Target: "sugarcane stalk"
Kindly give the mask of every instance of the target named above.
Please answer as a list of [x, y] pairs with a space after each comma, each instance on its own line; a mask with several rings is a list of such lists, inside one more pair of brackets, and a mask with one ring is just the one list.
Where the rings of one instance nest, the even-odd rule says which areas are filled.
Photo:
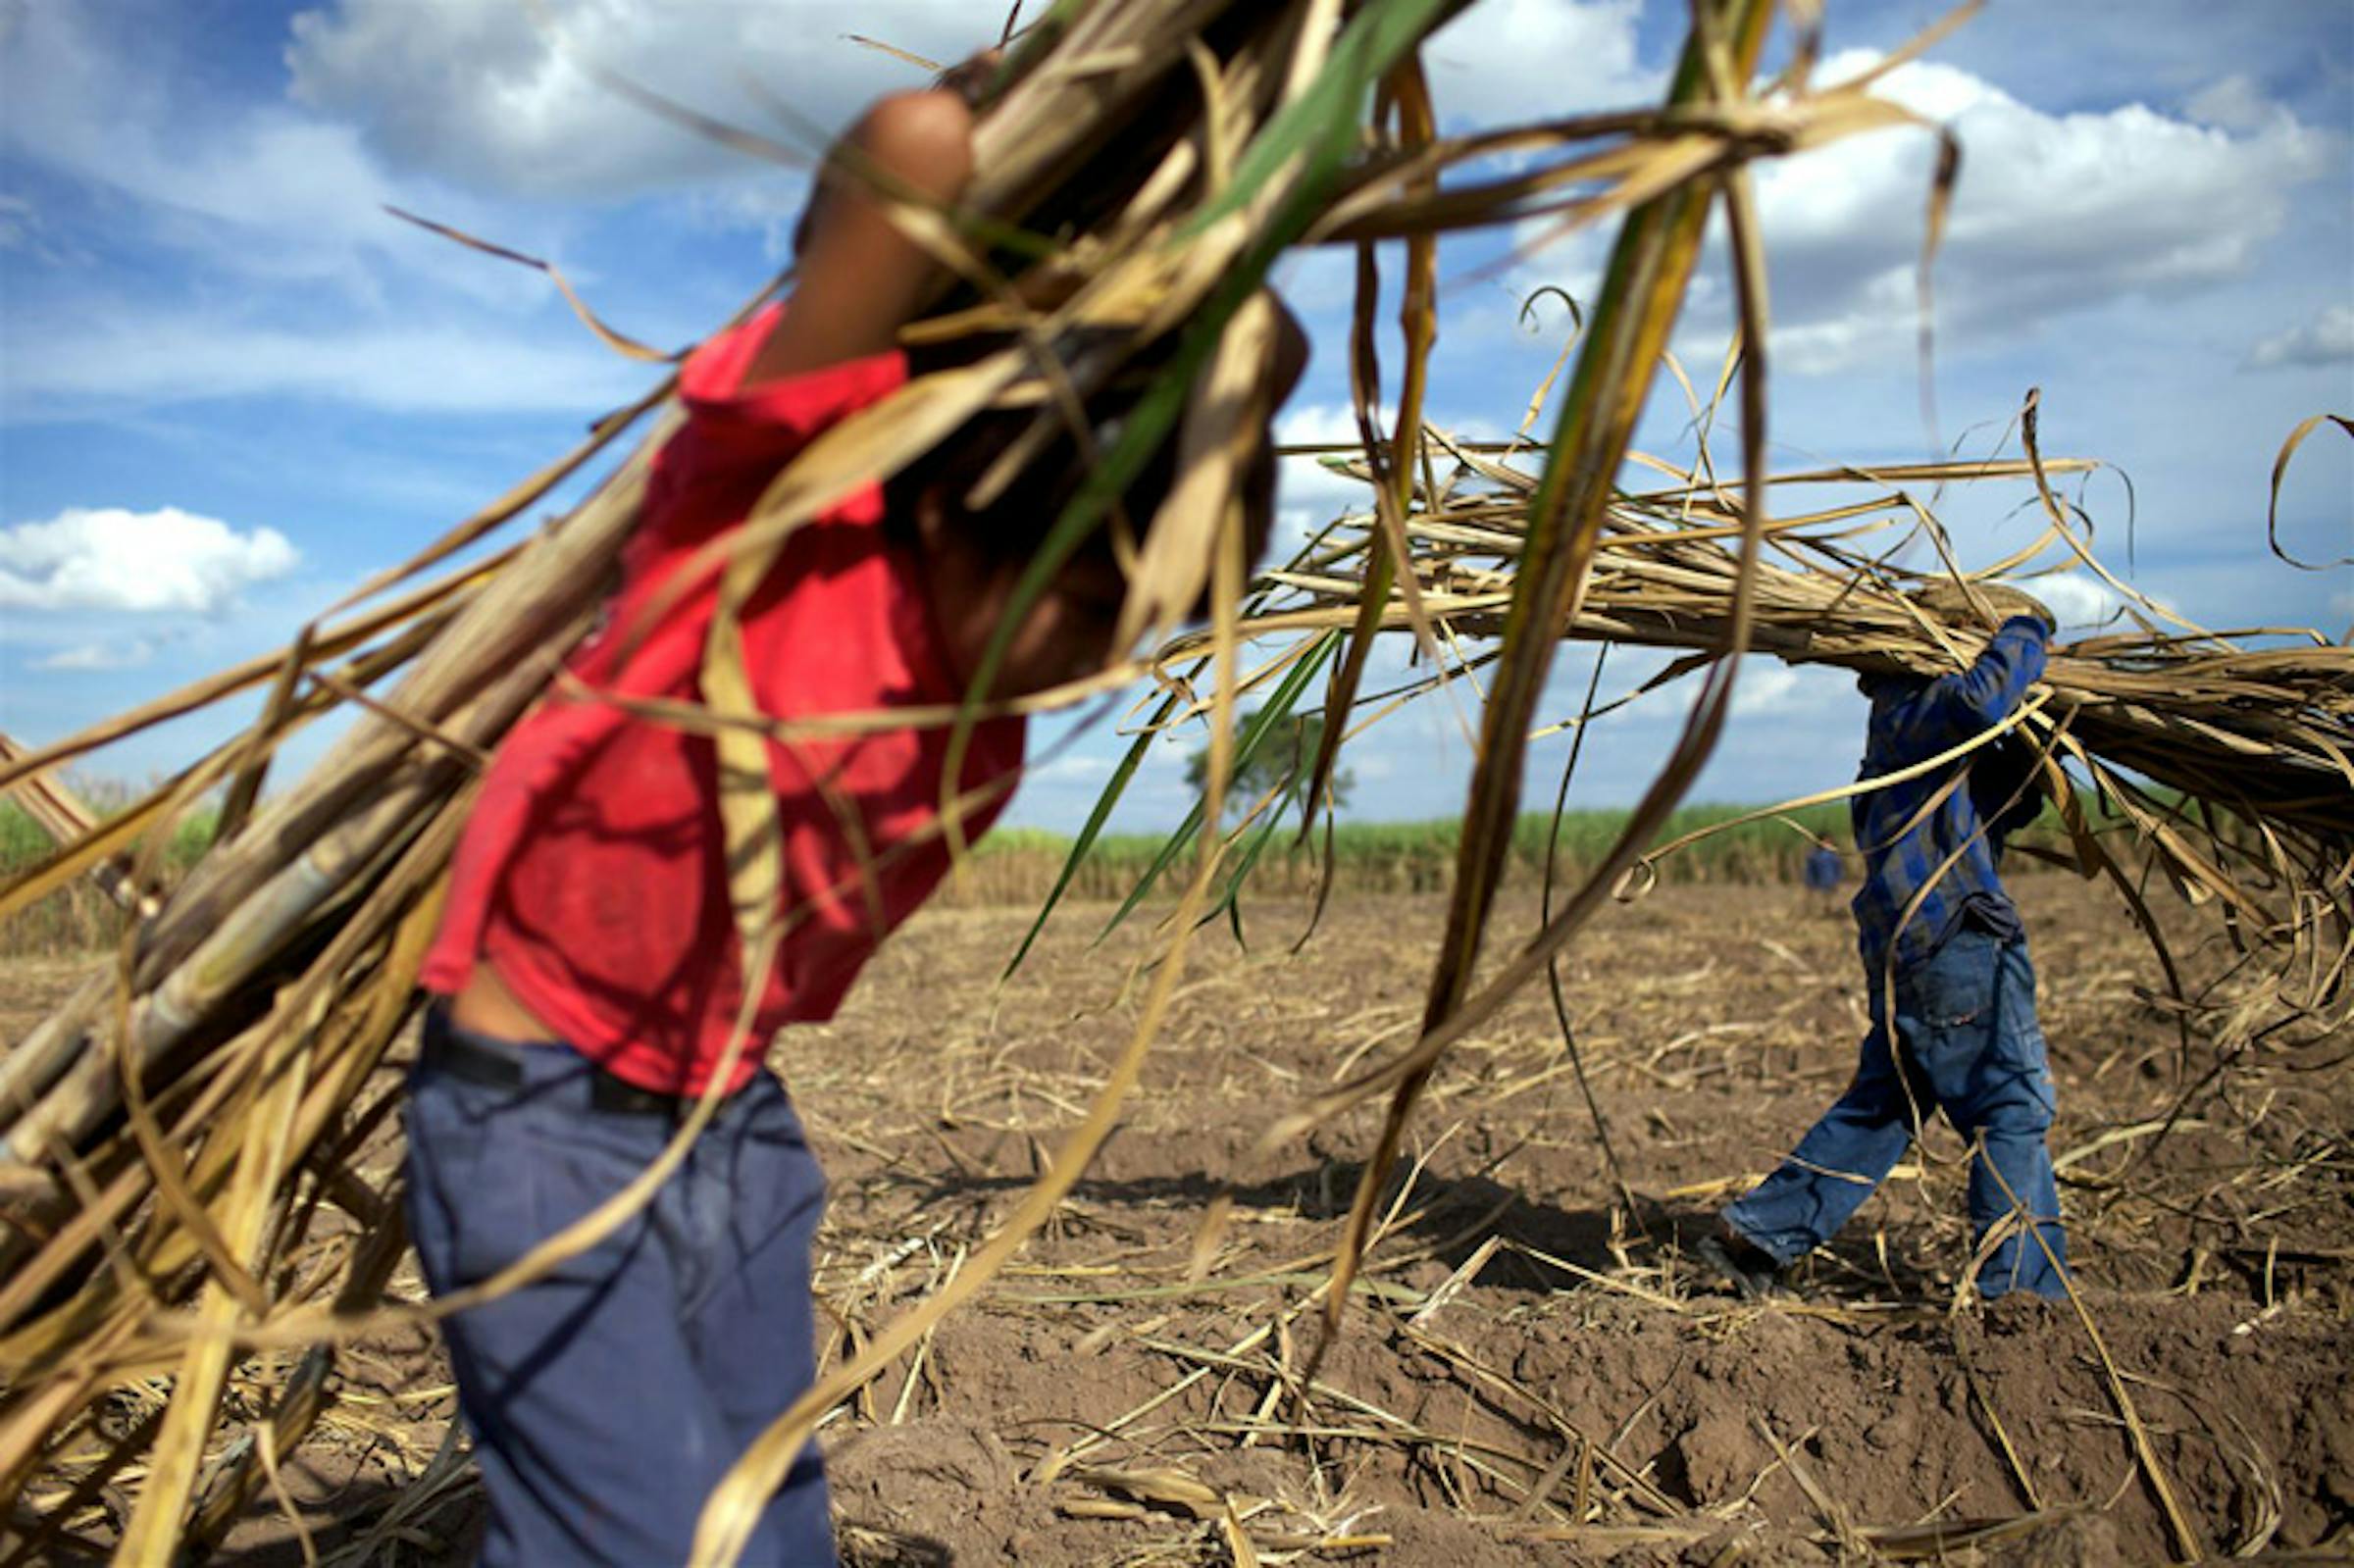
[[[450, 786], [467, 772], [456, 761], [413, 759], [406, 779], [389, 788], [374, 808], [341, 824], [229, 914], [230, 918], [155, 990], [131, 1004], [125, 1068], [112, 1047], [85, 1051], [35, 1107], [14, 1121], [0, 1144], [0, 1191], [21, 1185], [59, 1148], [74, 1146], [120, 1104], [122, 1071], [147, 1072], [215, 1017], [226, 1002], [245, 988], [265, 964], [327, 906], [355, 899], [368, 882], [366, 873], [423, 829], [425, 817], [448, 818]], [[503, 730], [540, 688], [536, 670], [511, 671], [456, 726], [461, 733], [486, 736]], [[337, 943], [373, 936], [362, 909], [337, 936]]]
[[[179, 1537], [182, 1519], [212, 1429], [234, 1351], [227, 1337], [199, 1336], [188, 1343], [131, 1521], [118, 1548], [116, 1561], [132, 1565], [168, 1560]], [[223, 1229], [225, 1240], [252, 1274], [266, 1266], [261, 1247], [288, 1150], [292, 1120], [307, 1081], [298, 1058], [294, 1069], [264, 1085], [246, 1113], [257, 1126], [241, 1138]], [[235, 1294], [217, 1279], [207, 1284], [196, 1313], [201, 1326], [226, 1330], [246, 1312]]]
[[[439, 726], [484, 688], [528, 668], [539, 671], [539, 684], [585, 628], [587, 617], [608, 585], [619, 551], [634, 527], [652, 455], [677, 425], [672, 413], [562, 526], [544, 533], [484, 588], [388, 697], [389, 705]], [[202, 861], [142, 939], [136, 983], [144, 990], [180, 966], [230, 911], [377, 789], [387, 768], [418, 743], [414, 732], [378, 714], [363, 714], [330, 759], [256, 817], [230, 851]], [[491, 747], [506, 727], [504, 722], [468, 733], [477, 746]]]

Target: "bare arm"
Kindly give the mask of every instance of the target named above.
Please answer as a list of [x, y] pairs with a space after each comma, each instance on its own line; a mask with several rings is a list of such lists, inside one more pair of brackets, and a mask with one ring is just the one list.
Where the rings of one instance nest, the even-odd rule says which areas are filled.
[[803, 228], [796, 285], [783, 322], [767, 339], [743, 379], [748, 387], [892, 348], [898, 329], [919, 309], [941, 272], [937, 263], [891, 221], [886, 200], [855, 170], [867, 169], [916, 194], [944, 205], [955, 201], [972, 175], [972, 112], [957, 91], [936, 90], [894, 95], [879, 102], [852, 127], [819, 178]]

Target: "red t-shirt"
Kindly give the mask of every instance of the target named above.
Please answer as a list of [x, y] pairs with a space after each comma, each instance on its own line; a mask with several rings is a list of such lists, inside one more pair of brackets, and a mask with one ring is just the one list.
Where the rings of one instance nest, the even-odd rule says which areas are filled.
[[[699, 1092], [731, 1038], [741, 1009], [743, 956], [728, 902], [713, 745], [709, 739], [559, 691], [529, 713], [500, 746], [455, 857], [445, 919], [420, 978], [426, 990], [454, 996], [486, 959], [525, 1007], [613, 1075], [655, 1092]], [[698, 672], [718, 588], [709, 572], [654, 622], [639, 616], [680, 565], [742, 518], [783, 465], [818, 433], [904, 384], [907, 365], [896, 351], [740, 391], [743, 372], [782, 312], [776, 306], [691, 355], [680, 377], [688, 421], [657, 455], [611, 615], [570, 665], [587, 685], [632, 697], [699, 701]], [[750, 1078], [780, 1025], [829, 1018], [879, 940], [922, 904], [948, 869], [948, 845], [935, 833], [948, 729], [893, 729], [767, 746], [783, 828], [785, 938], [731, 1089]], [[788, 719], [956, 702], [959, 696], [912, 550], [886, 536], [882, 487], [869, 483], [794, 531], [742, 620], [754, 693], [766, 714]], [[967, 822], [976, 836], [1000, 811], [1022, 759], [1023, 722], [1009, 717], [978, 725], [963, 771], [963, 789], [991, 791]]]

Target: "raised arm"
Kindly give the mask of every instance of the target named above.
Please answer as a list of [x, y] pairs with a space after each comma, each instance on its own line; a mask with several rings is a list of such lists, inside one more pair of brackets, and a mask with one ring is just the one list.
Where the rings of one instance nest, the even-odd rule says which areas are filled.
[[1940, 748], [1963, 741], [1995, 726], [2008, 717], [2045, 669], [2048, 632], [2044, 622], [2030, 616], [2017, 616], [2003, 623], [1970, 669], [1929, 682], [1910, 703], [1905, 726], [1919, 744]]
[[895, 225], [871, 175], [935, 203], [949, 204], [961, 193], [972, 174], [972, 111], [959, 91], [939, 89], [892, 95], [876, 103], [843, 139], [821, 174], [800, 230], [796, 284], [784, 318], [743, 377], [746, 387], [884, 351], [894, 345], [898, 329], [920, 308], [940, 272], [939, 264]]

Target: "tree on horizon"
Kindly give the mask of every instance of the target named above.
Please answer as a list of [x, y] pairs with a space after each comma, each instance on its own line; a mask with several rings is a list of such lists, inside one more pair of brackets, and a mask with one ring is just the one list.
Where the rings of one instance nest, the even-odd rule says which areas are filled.
[[[1227, 793], [1226, 808], [1231, 815], [1247, 809], [1270, 790], [1281, 789], [1282, 798], [1275, 810], [1296, 809], [1324, 736], [1324, 718], [1313, 712], [1280, 724], [1235, 773]], [[1209, 750], [1205, 743], [1187, 757], [1186, 775], [1189, 785], [1200, 792], [1207, 784]], [[1328, 789], [1335, 812], [1345, 805], [1354, 787], [1354, 775], [1349, 769], [1336, 767]], [[1251, 716], [1237, 715], [1237, 733], [1246, 728]]]

